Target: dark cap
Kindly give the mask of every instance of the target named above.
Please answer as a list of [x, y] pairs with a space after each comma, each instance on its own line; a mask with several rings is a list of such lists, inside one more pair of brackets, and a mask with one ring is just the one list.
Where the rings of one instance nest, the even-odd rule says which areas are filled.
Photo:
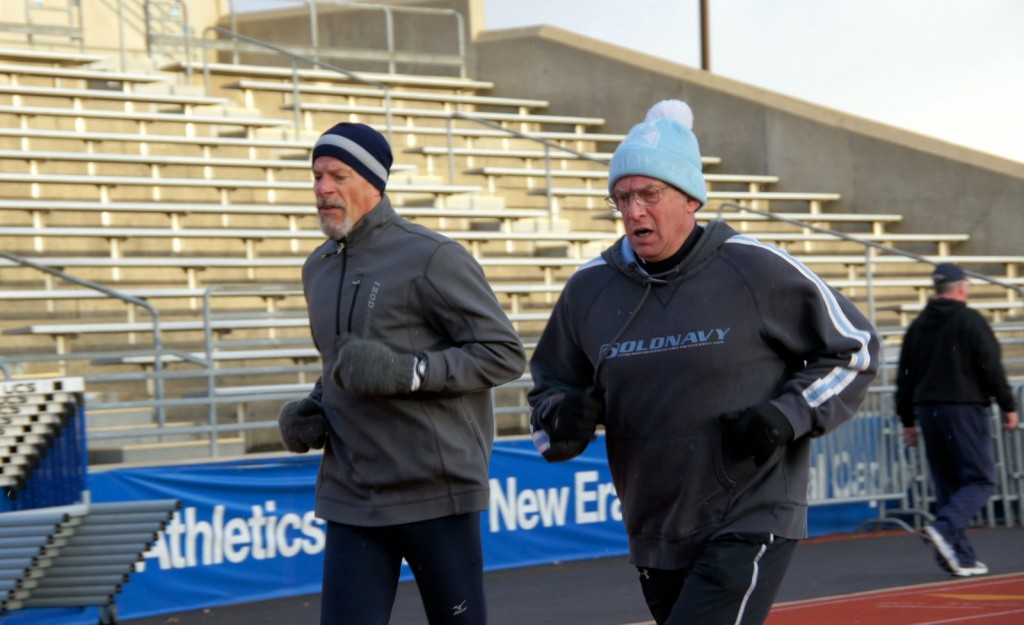
[[391, 148], [384, 136], [371, 127], [364, 124], [343, 122], [336, 125], [324, 132], [313, 147], [311, 158], [313, 162], [320, 156], [331, 156], [339, 159], [354, 169], [382, 193], [385, 189], [393, 159]]
[[951, 263], [943, 263], [936, 266], [932, 275], [932, 279], [935, 286], [948, 283], [961, 281], [966, 279], [965, 273], [958, 265]]

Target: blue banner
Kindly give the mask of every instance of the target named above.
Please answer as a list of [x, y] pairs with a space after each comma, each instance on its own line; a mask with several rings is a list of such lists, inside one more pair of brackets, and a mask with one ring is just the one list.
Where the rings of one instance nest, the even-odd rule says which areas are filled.
[[[319, 454], [91, 472], [87, 481], [94, 502], [164, 499], [180, 499], [183, 505], [161, 533], [117, 599], [119, 617], [123, 619], [319, 592], [326, 525], [314, 516], [314, 490]], [[498, 441], [492, 458], [490, 510], [481, 516], [485, 566], [489, 570], [627, 553], [627, 542], [621, 522], [621, 509], [608, 471], [603, 438], [598, 438], [583, 455], [569, 462], [550, 464], [542, 459], [528, 439]], [[4, 624], [90, 625], [96, 622], [94, 611], [87, 617], [80, 611], [57, 614], [30, 610], [5, 616]], [[402, 578], [412, 578], [406, 569]]]

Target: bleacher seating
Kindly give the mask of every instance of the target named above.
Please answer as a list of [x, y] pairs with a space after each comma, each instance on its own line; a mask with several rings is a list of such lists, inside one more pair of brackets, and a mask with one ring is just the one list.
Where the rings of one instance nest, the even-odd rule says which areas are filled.
[[[263, 386], [275, 399], [306, 387], [316, 364], [299, 293], [215, 296], [209, 327], [197, 314], [208, 288], [235, 285], [255, 287], [295, 283], [305, 256], [321, 238], [313, 209], [307, 150], [320, 130], [341, 119], [364, 121], [392, 135], [397, 160], [388, 189], [398, 211], [461, 242], [476, 255], [527, 345], [533, 345], [567, 276], [621, 234], [621, 221], [605, 207], [608, 150], [624, 136], [604, 129], [604, 119], [555, 110], [545, 100], [490, 95], [494, 82], [466, 78], [362, 72], [360, 78], [387, 85], [393, 123], [387, 127], [384, 91], [326, 70], [301, 69], [294, 84], [291, 68], [225, 63], [210, 63], [212, 93], [197, 92], [202, 63], [172, 62], [149, 74], [94, 68], [95, 56], [69, 56], [67, 61], [1, 52], [0, 116], [13, 121], [0, 131], [0, 208], [3, 249], [150, 302], [161, 310], [160, 329], [174, 353], [153, 354], [152, 320], [131, 306], [90, 289], [70, 288], [58, 279], [0, 257], [8, 314], [0, 317], [0, 328], [18, 366], [32, 372], [55, 365], [88, 371], [89, 380], [116, 399], [150, 407], [157, 366], [167, 369], [170, 397], [198, 402], [209, 390], [196, 362], [212, 354], [217, 394], [229, 423], [268, 412], [235, 390]], [[769, 217], [775, 215], [842, 232], [856, 239], [921, 250], [929, 258], [949, 258], [1017, 279], [1024, 258], [954, 256], [966, 234], [908, 232], [898, 211], [844, 212], [843, 196], [830, 191], [790, 189], [777, 175], [739, 173], [713, 154], [704, 158], [710, 200], [697, 219], [725, 218], [740, 231], [784, 247], [861, 304], [867, 306], [864, 246]], [[872, 285], [882, 325], [902, 325], [927, 289], [927, 272], [921, 265], [899, 256], [873, 256]], [[521, 392], [509, 393], [519, 405], [498, 407], [500, 432], [517, 432], [522, 425]], [[1014, 299], [998, 291], [977, 306], [993, 315], [1020, 314]], [[447, 123], [455, 111], [546, 141], [548, 145], [462, 118]], [[172, 408], [171, 424], [192, 424], [190, 419]], [[260, 446], [260, 435], [247, 434], [247, 446]], [[769, 216], [737, 210], [743, 206], [770, 212]], [[295, 112], [301, 113], [301, 128], [291, 127]], [[194, 84], [182, 85], [190, 69]]]

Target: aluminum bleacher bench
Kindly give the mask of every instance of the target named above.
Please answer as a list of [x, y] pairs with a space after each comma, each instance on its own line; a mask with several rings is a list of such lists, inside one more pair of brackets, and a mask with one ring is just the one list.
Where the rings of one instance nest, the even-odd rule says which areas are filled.
[[[926, 261], [935, 264], [945, 262], [951, 262], [963, 265], [970, 271], [973, 267], [1002, 265], [1004, 269], [1003, 277], [1013, 279], [1024, 275], [1024, 256], [1018, 255], [948, 255], [928, 255], [921, 257]], [[849, 276], [852, 280], [857, 277], [857, 270], [865, 265], [868, 261], [863, 254], [843, 254], [827, 255], [798, 255], [799, 260], [806, 265], [839, 264], [846, 266]], [[870, 258], [871, 264], [886, 265], [902, 265], [917, 264], [914, 260], [898, 255], [877, 255]]]
[[[0, 290], [0, 301], [64, 300], [103, 299], [110, 296], [97, 290], [74, 288], [70, 289], [40, 288], [38, 289], [16, 289]], [[144, 299], [197, 298], [202, 298], [208, 289], [198, 288], [151, 287], [153, 288], [139, 288], [117, 289], [121, 294]], [[277, 292], [258, 293], [246, 292], [237, 295], [247, 297], [260, 297], [274, 299], [285, 297], [287, 293]], [[301, 294], [301, 286], [297, 292]]]
[[125, 89], [130, 90], [131, 85], [135, 83], [149, 83], [164, 82], [168, 80], [167, 76], [156, 73], [126, 72], [101, 70], [75, 67], [46, 67], [35, 64], [0, 64], [0, 74], [9, 76], [12, 84], [17, 84], [18, 76], [45, 77], [63, 80], [75, 79], [85, 81], [101, 81], [123, 83]]
[[[496, 179], [507, 176], [514, 177], [525, 177], [531, 182], [535, 179], [559, 178], [578, 179], [582, 181], [590, 181], [594, 180], [607, 182], [608, 176], [607, 169], [582, 170], [578, 169], [571, 169], [517, 168], [488, 166], [465, 170], [464, 173], [470, 175], [478, 175], [486, 177], [488, 189], [493, 193], [496, 187]], [[775, 184], [779, 180], [777, 176], [745, 175], [705, 173], [704, 177], [710, 190], [715, 184], [745, 184], [749, 192], [760, 192], [764, 185]]]
[[[84, 334], [108, 334], [142, 332], [152, 332], [154, 328], [153, 322], [99, 322], [41, 323], [3, 329], [3, 335], [35, 335], [72, 336]], [[210, 320], [209, 326], [214, 332], [227, 333], [238, 330], [282, 328], [308, 328], [308, 316], [304, 314], [272, 316], [265, 314], [258, 317], [223, 318]], [[200, 331], [207, 327], [203, 320], [190, 320], [186, 321], [162, 321], [159, 325], [162, 332], [179, 332]], [[536, 320], [530, 313], [521, 313], [518, 320]]]
[[[950, 254], [950, 247], [951, 243], [966, 242], [971, 237], [965, 233], [845, 233], [849, 237], [858, 241], [868, 241], [883, 244], [891, 247], [895, 243], [913, 243], [934, 244], [938, 255], [942, 256]], [[812, 232], [807, 233], [797, 232], [766, 232], [749, 234], [754, 237], [766, 242], [787, 243], [803, 243], [806, 252], [815, 249], [814, 242], [831, 242], [838, 243], [844, 240], [831, 234]]]
[[0, 114], [15, 115], [23, 121], [22, 126], [26, 128], [31, 125], [27, 122], [31, 118], [47, 119], [55, 117], [70, 117], [76, 119], [76, 130], [86, 130], [85, 119], [109, 120], [122, 121], [126, 120], [137, 122], [139, 134], [145, 134], [148, 123], [167, 123], [189, 125], [199, 124], [219, 126], [240, 126], [246, 128], [250, 135], [255, 128], [265, 128], [291, 126], [293, 122], [289, 120], [261, 117], [245, 117], [238, 115], [210, 115], [189, 113], [128, 111], [127, 110], [91, 109], [60, 107], [55, 107], [0, 105]]
[[[793, 192], [743, 191], [709, 190], [708, 195], [709, 201], [715, 200], [745, 202], [754, 205], [759, 205], [767, 210], [771, 202], [805, 202], [809, 204], [811, 213], [820, 211], [821, 204], [828, 202], [835, 202], [841, 200], [841, 195], [837, 193], [817, 193], [813, 192], [799, 193]], [[554, 197], [570, 197], [585, 198], [589, 200], [601, 200], [601, 205], [604, 206], [603, 199], [609, 195], [606, 187], [593, 188], [589, 189], [585, 188], [556, 187], [551, 189], [539, 188], [528, 191], [532, 195], [547, 195], [549, 191]]]
[[138, 144], [141, 150], [153, 145], [193, 145], [202, 149], [205, 154], [217, 148], [244, 148], [251, 152], [260, 148], [283, 150], [294, 150], [308, 155], [315, 138], [305, 140], [252, 137], [244, 138], [211, 135], [203, 136], [127, 133], [39, 129], [0, 127], [0, 137], [13, 137], [27, 141], [38, 139], [48, 141], [61, 140], [90, 143], [120, 142]]
[[[886, 224], [895, 223], [902, 221], [902, 216], [897, 214], [879, 213], [836, 213], [776, 212], [772, 214], [780, 217], [808, 222], [815, 225], [826, 224], [856, 224], [861, 223], [870, 224], [873, 234], [884, 234]], [[771, 218], [757, 213], [725, 211], [721, 212], [710, 210], [706, 212], [702, 210], [695, 215], [699, 223], [719, 219], [729, 222], [754, 222], [771, 221]], [[610, 215], [616, 219], [620, 219], [618, 215]]]
[[[199, 95], [115, 91], [100, 89], [87, 89], [22, 85], [0, 85], [0, 94], [17, 97], [28, 96], [70, 100], [74, 106], [80, 106], [83, 101], [95, 100], [116, 101], [124, 102], [128, 111], [133, 104], [147, 104], [177, 106], [183, 107], [187, 110], [194, 106], [230, 106], [228, 98]], [[22, 104], [17, 99], [12, 104]]]
[[[157, 178], [142, 176], [81, 175], [73, 174], [42, 174], [2, 172], [0, 176], [0, 182], [79, 185], [100, 188], [123, 186], [142, 186], [155, 188], [168, 187], [201, 188], [215, 189], [224, 194], [233, 189], [262, 190], [272, 191], [279, 190], [294, 190], [311, 191], [312, 185], [309, 180], [301, 181], [238, 179], [174, 178]], [[442, 197], [459, 194], [478, 193], [483, 189], [475, 185], [457, 185], [395, 182], [387, 184], [387, 192], [392, 198], [403, 195], [424, 195]]]
[[[900, 221], [901, 217], [896, 215], [840, 213], [776, 213], [780, 216], [805, 221], [813, 224], [846, 223], [867, 223], [871, 225], [871, 232], [843, 232], [848, 236], [859, 241], [869, 241], [886, 245], [897, 243], [936, 243], [938, 256], [950, 255], [950, 244], [968, 241], [970, 237], [964, 233], [886, 233], [884, 223]], [[744, 228], [739, 232], [766, 242], [782, 244], [803, 243], [805, 252], [811, 252], [816, 248], [815, 243], [828, 242], [841, 242], [841, 238], [827, 233], [795, 231], [773, 232], [750, 232], [748, 228]], [[764, 223], [771, 222], [769, 218], [751, 213], [722, 213], [721, 218], [737, 223], [751, 221]], [[704, 223], [720, 217], [716, 211], [710, 211], [706, 214], [697, 213], [697, 220]], [[621, 222], [615, 213], [599, 215], [603, 219], [614, 219], [621, 235]], [[838, 257], [821, 256], [822, 261], [839, 262]], [[863, 264], [864, 258], [851, 259], [850, 263]], [[799, 255], [801, 261], [806, 257]]]
[[537, 231], [511, 232], [482, 230], [472, 231], [440, 231], [441, 234], [455, 240], [468, 243], [471, 252], [477, 259], [482, 256], [481, 244], [491, 242], [504, 242], [508, 253], [514, 253], [515, 243], [525, 243], [531, 246], [535, 244], [564, 245], [568, 248], [570, 257], [581, 258], [584, 246], [591, 243], [602, 242], [609, 244], [620, 236], [616, 232], [571, 230], [561, 231]]
[[[71, 335], [95, 333], [103, 334], [137, 332], [151, 332], [154, 326], [153, 322], [84, 322], [78, 323], [35, 324], [4, 329], [3, 334], [10, 335]], [[271, 317], [266, 315], [256, 318], [213, 319], [210, 324], [213, 330], [221, 332], [229, 332], [233, 330], [300, 327], [308, 327], [308, 317], [304, 314], [300, 316]], [[161, 331], [170, 332], [202, 330], [205, 326], [202, 320], [163, 321], [159, 324]]]
[[49, 64], [57, 66], [66, 66], [85, 65], [106, 60], [107, 56], [62, 50], [57, 51], [29, 48], [0, 48], [0, 59], [19, 61], [25, 63], [36, 63]]
[[[292, 359], [296, 360], [319, 359], [321, 354], [313, 347], [306, 348], [274, 348], [255, 350], [220, 350], [213, 352], [212, 358], [215, 361], [278, 359]], [[130, 355], [97, 359], [92, 360], [93, 364], [103, 365], [110, 364], [133, 364], [147, 366], [155, 364], [158, 356], [150, 354], [144, 355]], [[182, 357], [172, 354], [160, 354], [160, 360], [164, 363], [186, 362]], [[190, 355], [204, 360], [208, 356], [202, 352], [191, 352]]]
[[[395, 85], [458, 90], [490, 90], [495, 85], [491, 82], [455, 77], [366, 72], [353, 72], [360, 80], [384, 84], [390, 87]], [[234, 77], [243, 76], [284, 79], [291, 79], [294, 73], [291, 68], [231, 63], [204, 63], [197, 61], [176, 61], [163, 66], [162, 70], [168, 72], [184, 72], [189, 68], [202, 74], [205, 67], [212, 74], [230, 75]], [[301, 81], [344, 84], [354, 82], [347, 76], [338, 72], [319, 69], [297, 69], [297, 76]]]
[[[135, 241], [145, 238], [173, 239], [174, 252], [181, 251], [180, 239], [235, 239], [243, 242], [246, 258], [256, 258], [255, 242], [268, 239], [290, 240], [294, 252], [300, 251], [297, 241], [322, 241], [325, 235], [317, 229], [296, 230], [265, 228], [140, 228], [105, 226], [85, 227], [63, 226], [42, 227], [22, 226], [0, 226], [0, 237], [29, 237], [35, 240], [36, 251], [43, 251], [42, 239], [97, 238], [108, 240], [110, 258], [121, 258], [121, 242], [127, 240]], [[610, 241], [620, 236], [613, 232], [571, 230], [554, 232], [508, 232], [497, 230], [453, 230], [440, 232], [452, 239], [469, 243], [475, 255], [479, 256], [479, 243], [488, 241], [537, 243], [543, 242], [554, 243], [564, 242], [579, 253], [581, 244], [598, 241]], [[311, 250], [313, 245], [302, 248]]]
[[[990, 313], [995, 322], [1002, 322], [1007, 315], [1019, 316], [1024, 311], [1024, 302], [1008, 300], [996, 301], [978, 301], [973, 297], [968, 307]], [[901, 325], [907, 326], [919, 312], [924, 308], [926, 303], [918, 303], [906, 303], [893, 306], [880, 306], [879, 309], [898, 312]]]
[[[101, 213], [104, 225], [109, 225], [109, 216], [103, 213], [157, 213], [169, 215], [171, 228], [181, 228], [181, 217], [191, 214], [216, 214], [228, 217], [238, 215], [279, 215], [288, 220], [288, 230], [299, 229], [297, 219], [303, 217], [314, 217], [315, 210], [310, 203], [296, 204], [278, 204], [174, 202], [158, 201], [130, 202], [106, 202], [99, 200], [50, 200], [28, 199], [0, 199], [0, 210], [23, 210], [32, 213], [34, 227], [43, 227], [47, 213], [61, 211], [94, 212]], [[511, 221], [528, 218], [537, 219], [549, 217], [547, 208], [490, 208], [471, 205], [467, 207], [436, 207], [398, 206], [394, 208], [400, 215], [410, 218], [497, 220], [508, 226]]]
[[[230, 158], [206, 156], [160, 155], [147, 155], [143, 162], [138, 154], [124, 153], [90, 153], [44, 150], [0, 150], [0, 160], [20, 160], [30, 162], [45, 162], [49, 161], [66, 162], [111, 163], [131, 163], [155, 166], [233, 167], [271, 170], [288, 169], [310, 171], [310, 165], [307, 159]], [[398, 164], [398, 171], [410, 171], [413, 166], [405, 166]]]
[[[456, 156], [494, 158], [511, 158], [528, 160], [537, 159], [543, 160], [545, 156], [545, 149], [507, 149], [464, 147], [454, 147], [450, 149], [445, 146], [420, 146], [404, 150], [407, 153], [428, 155], [428, 165], [431, 157], [452, 155]], [[551, 148], [550, 155], [552, 159], [563, 160], [576, 160], [580, 158], [571, 152], [560, 151], [556, 148]], [[591, 158], [604, 161], [610, 160], [613, 152], [604, 152], [582, 151], [581, 153]], [[721, 161], [720, 157], [702, 156], [702, 165], [707, 166], [719, 165]]]
[[[55, 340], [55, 354], [67, 354], [69, 340], [76, 336], [92, 334], [128, 334], [153, 332], [153, 322], [130, 322], [93, 322], [41, 324], [7, 328], [2, 333], [6, 335], [23, 335], [50, 336]], [[255, 318], [224, 318], [211, 320], [209, 326], [212, 331], [220, 335], [239, 330], [276, 330], [294, 328], [308, 330], [308, 315], [304, 314], [291, 316], [265, 314]], [[202, 332], [207, 327], [202, 319], [187, 321], [162, 321], [159, 326], [162, 333], [173, 332]]]
[[[605, 120], [600, 118], [538, 114], [479, 111], [463, 112], [463, 115], [492, 122], [510, 122], [524, 124], [572, 125], [576, 132], [585, 133], [587, 127], [604, 125]], [[280, 106], [281, 110], [293, 110], [297, 108], [304, 116], [305, 121], [304, 126], [308, 131], [318, 129], [320, 124], [314, 124], [311, 113], [333, 113], [347, 115], [385, 116], [388, 111], [384, 106], [374, 106], [313, 102], [300, 102]], [[438, 109], [415, 109], [392, 106], [390, 111], [391, 117], [404, 118], [410, 122], [414, 119], [431, 118], [439, 118], [444, 119], [450, 117], [450, 112]]]
[[[146, 155], [145, 160], [140, 160], [140, 154], [127, 153], [93, 152], [87, 153], [49, 150], [0, 150], [0, 160], [20, 160], [28, 162], [43, 162], [47, 161], [99, 163], [135, 163], [157, 168], [161, 166], [194, 166], [208, 169], [221, 167], [261, 169], [269, 171], [280, 170], [294, 170], [307, 172], [311, 169], [307, 155], [303, 154], [298, 158], [241, 158], [219, 157], [207, 155], [192, 156], [186, 155]], [[390, 170], [392, 175], [416, 172], [415, 164], [393, 163]]]
[[[547, 108], [548, 104], [546, 100], [500, 97], [430, 91], [418, 91], [391, 89], [389, 95], [391, 101], [423, 101], [440, 103], [445, 105], [498, 106], [516, 108], [523, 113], [533, 109]], [[244, 101], [246, 108], [257, 108], [255, 95], [258, 92], [277, 92], [285, 96], [294, 94], [296, 87], [291, 81], [262, 81], [245, 79], [220, 85], [226, 89], [237, 89], [243, 92]], [[341, 96], [368, 98], [383, 98], [383, 92], [377, 88], [359, 87], [341, 84], [330, 86], [300, 83], [297, 88], [300, 94], [322, 95], [334, 97]]]
[[[625, 138], [625, 134], [611, 133], [555, 131], [547, 130], [533, 130], [521, 132], [528, 139], [541, 139], [550, 141], [567, 143], [572, 142], [578, 145], [589, 143], [619, 143]], [[520, 141], [525, 140], [509, 132], [488, 127], [476, 126], [458, 126], [451, 129], [452, 137], [475, 139], [482, 138], [499, 138]], [[413, 126], [393, 124], [391, 131], [395, 134], [409, 135], [411, 140], [419, 135], [428, 136], [448, 136], [449, 130], [444, 126]], [[366, 124], [387, 135], [388, 127], [383, 123], [371, 122]]]
[[[300, 269], [305, 259], [305, 255], [292, 256], [244, 258], [238, 257], [181, 256], [129, 257], [119, 258], [75, 256], [28, 256], [29, 261], [64, 270], [80, 268], [110, 268], [112, 281], [118, 282], [124, 270], [142, 270], [175, 268], [184, 271], [186, 288], [198, 288], [200, 283], [199, 276], [202, 271], [212, 269], [240, 269], [246, 272], [247, 280], [256, 280], [259, 269]], [[477, 258], [478, 263], [486, 270], [499, 270], [505, 268], [535, 268], [540, 271], [546, 284], [554, 283], [554, 275], [557, 270], [573, 269], [590, 259], [553, 256], [521, 256], [500, 256]], [[17, 267], [18, 265], [5, 258], [0, 258], [0, 267]]]
[[307, 394], [312, 391], [314, 385], [311, 383], [283, 383], [281, 384], [253, 385], [254, 386], [223, 386], [215, 387], [211, 392], [216, 396], [235, 396], [269, 394]]

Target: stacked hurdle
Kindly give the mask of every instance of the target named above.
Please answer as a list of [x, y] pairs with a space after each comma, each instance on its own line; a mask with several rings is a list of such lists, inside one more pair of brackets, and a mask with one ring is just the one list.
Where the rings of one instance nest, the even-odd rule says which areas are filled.
[[3, 489], [3, 499], [0, 503], [0, 512], [69, 504], [78, 501], [85, 488], [86, 463], [85, 458], [83, 386], [82, 378], [46, 379], [0, 381], [0, 485]]
[[181, 503], [177, 500], [89, 503], [86, 485], [85, 414], [82, 378], [0, 381], [0, 488], [4, 489], [0, 507], [0, 623], [7, 612], [35, 608], [100, 608], [100, 624], [116, 623], [116, 596], [161, 530]]

